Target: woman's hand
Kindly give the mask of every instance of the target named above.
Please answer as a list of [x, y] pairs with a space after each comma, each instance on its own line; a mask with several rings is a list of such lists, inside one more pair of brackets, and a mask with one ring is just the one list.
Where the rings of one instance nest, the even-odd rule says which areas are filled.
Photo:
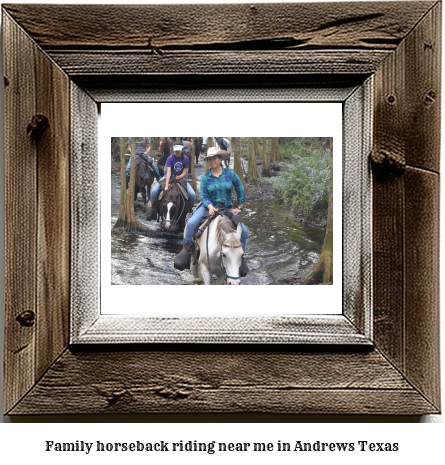
[[240, 209], [236, 208], [232, 209], [230, 211], [236, 214], [238, 214], [242, 211]]
[[208, 207], [209, 213], [212, 218], [217, 210], [218, 212], [218, 209], [215, 209], [213, 205], [211, 203]]

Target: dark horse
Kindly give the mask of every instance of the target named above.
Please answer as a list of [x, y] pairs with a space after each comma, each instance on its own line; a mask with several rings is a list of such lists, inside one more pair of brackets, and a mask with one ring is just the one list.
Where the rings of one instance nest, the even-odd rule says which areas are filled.
[[139, 192], [142, 196], [145, 205], [147, 203], [147, 199], [149, 195], [152, 185], [154, 181], [154, 172], [141, 157], [137, 157], [136, 164], [135, 192], [135, 201]]
[[194, 140], [195, 158], [195, 164], [197, 164], [199, 163], [199, 159], [200, 153], [202, 149], [202, 141], [200, 137], [195, 137]]
[[187, 213], [191, 212], [193, 207], [188, 198], [186, 188], [181, 185], [178, 181], [173, 181], [166, 193], [165, 190], [161, 190], [160, 194], [156, 203], [155, 208], [157, 213], [158, 221], [161, 220], [161, 227], [166, 230], [171, 230], [178, 226], [182, 231], [185, 226], [185, 220]]

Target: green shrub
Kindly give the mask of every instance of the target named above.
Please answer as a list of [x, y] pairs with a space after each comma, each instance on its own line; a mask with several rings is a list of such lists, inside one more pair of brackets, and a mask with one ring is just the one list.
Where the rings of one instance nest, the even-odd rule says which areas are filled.
[[293, 211], [297, 212], [307, 219], [316, 205], [327, 203], [329, 196], [330, 168], [330, 153], [326, 150], [319, 150], [310, 156], [304, 157], [294, 157], [287, 170], [282, 172], [276, 177], [271, 179], [272, 184], [284, 201]]

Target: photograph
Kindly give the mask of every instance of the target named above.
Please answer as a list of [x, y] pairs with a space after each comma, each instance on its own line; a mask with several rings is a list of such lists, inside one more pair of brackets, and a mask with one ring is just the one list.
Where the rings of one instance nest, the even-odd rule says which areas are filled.
[[269, 285], [274, 284], [307, 285], [333, 285], [333, 232], [332, 137], [111, 137], [111, 236], [111, 283], [118, 285], [185, 284]]

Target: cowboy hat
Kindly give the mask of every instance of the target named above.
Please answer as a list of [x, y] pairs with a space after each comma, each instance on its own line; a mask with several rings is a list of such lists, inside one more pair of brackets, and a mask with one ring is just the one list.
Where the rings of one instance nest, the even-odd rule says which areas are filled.
[[219, 149], [215, 147], [211, 147], [207, 150], [207, 154], [205, 158], [207, 158], [215, 156], [219, 156], [222, 160], [226, 160], [230, 158], [230, 154], [227, 151], [223, 150], [219, 150]]

